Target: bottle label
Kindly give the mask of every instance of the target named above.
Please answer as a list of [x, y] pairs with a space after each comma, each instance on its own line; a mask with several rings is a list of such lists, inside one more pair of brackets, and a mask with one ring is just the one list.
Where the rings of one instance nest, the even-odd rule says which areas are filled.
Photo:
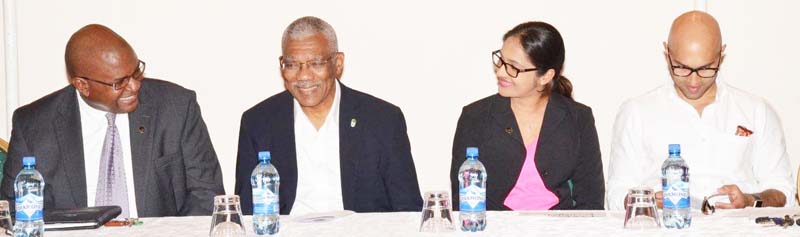
[[667, 169], [665, 173], [666, 182], [662, 185], [663, 193], [663, 204], [664, 208], [680, 209], [685, 208], [689, 208], [690, 204], [689, 193], [689, 183], [684, 181], [683, 180], [683, 169]]
[[459, 200], [460, 202], [459, 207], [461, 211], [476, 212], [486, 211], [485, 201], [486, 199], [486, 188], [481, 188], [475, 185], [471, 185], [465, 188], [461, 188], [459, 191]]
[[16, 213], [15, 214], [17, 220], [28, 221], [37, 221], [43, 219], [43, 197], [30, 193], [26, 195], [21, 197], [17, 197], [15, 200]]
[[261, 214], [270, 215], [279, 213], [279, 199], [278, 195], [267, 189], [261, 189], [253, 188], [253, 214]]

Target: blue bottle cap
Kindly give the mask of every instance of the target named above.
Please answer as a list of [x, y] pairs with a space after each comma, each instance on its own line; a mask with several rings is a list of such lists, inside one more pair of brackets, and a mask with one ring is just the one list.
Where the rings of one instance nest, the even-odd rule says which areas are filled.
[[469, 157], [478, 157], [479, 155], [479, 149], [476, 147], [467, 147], [466, 152], [466, 156]]
[[669, 144], [669, 154], [680, 154], [681, 152], [680, 144]]
[[23, 157], [23, 166], [29, 166], [36, 165], [36, 162], [35, 157], [31, 156], [26, 156], [28, 157]]
[[271, 155], [270, 151], [259, 151], [258, 154], [258, 161], [261, 162], [267, 162], [271, 160]]

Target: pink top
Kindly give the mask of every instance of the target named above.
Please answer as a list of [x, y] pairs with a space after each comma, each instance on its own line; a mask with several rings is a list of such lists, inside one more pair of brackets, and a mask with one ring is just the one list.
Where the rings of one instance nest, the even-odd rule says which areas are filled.
[[559, 198], [546, 188], [536, 166], [534, 159], [537, 147], [538, 137], [531, 144], [526, 147], [527, 152], [521, 172], [515, 185], [504, 201], [505, 206], [513, 210], [548, 210], [559, 202]]

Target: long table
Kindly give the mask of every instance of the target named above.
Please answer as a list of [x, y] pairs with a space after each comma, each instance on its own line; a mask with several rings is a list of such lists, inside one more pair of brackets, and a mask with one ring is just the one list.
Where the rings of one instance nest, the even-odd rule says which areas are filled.
[[[523, 212], [503, 212], [491, 211], [487, 213], [487, 227], [484, 232], [468, 233], [457, 231], [446, 233], [422, 233], [418, 232], [421, 213], [413, 212], [389, 213], [357, 213], [326, 222], [315, 223], [299, 222], [295, 216], [281, 216], [281, 227], [279, 236], [372, 236], [384, 237], [397, 236], [762, 236], [800, 236], [800, 226], [795, 225], [785, 228], [775, 226], [771, 227], [761, 227], [754, 222], [755, 217], [764, 215], [781, 216], [788, 214], [800, 214], [800, 208], [762, 208], [730, 211], [718, 211], [715, 215], [705, 216], [698, 212], [693, 213], [692, 227], [684, 230], [661, 229], [641, 230], [628, 230], [623, 228], [624, 212], [618, 211], [545, 211]], [[44, 233], [49, 237], [56, 236], [208, 236], [211, 216], [195, 216], [193, 217], [176, 217], [142, 218], [144, 225], [129, 227], [103, 227], [92, 230], [52, 231]], [[253, 232], [250, 216], [244, 216], [244, 222], [249, 236], [256, 236]], [[457, 220], [457, 211], [453, 217]]]

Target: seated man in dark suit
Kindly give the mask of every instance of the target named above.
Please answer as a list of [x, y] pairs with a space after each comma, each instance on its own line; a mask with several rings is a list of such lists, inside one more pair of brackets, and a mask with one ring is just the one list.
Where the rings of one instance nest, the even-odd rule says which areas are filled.
[[336, 35], [332, 27], [323, 20], [313, 17], [303, 17], [291, 23], [284, 32], [282, 41], [281, 72], [286, 90], [263, 101], [244, 113], [241, 122], [237, 162], [235, 191], [241, 198], [242, 209], [245, 214], [252, 213], [252, 190], [250, 176], [257, 163], [257, 151], [268, 150], [272, 155], [272, 164], [276, 166], [280, 176], [279, 197], [280, 214], [299, 214], [324, 211], [347, 210], [363, 212], [417, 211], [421, 209], [422, 202], [403, 115], [398, 107], [367, 94], [348, 88], [339, 82], [344, 64], [344, 54], [338, 51]]
[[88, 25], [74, 33], [67, 44], [65, 56], [69, 85], [14, 111], [9, 157], [4, 169], [0, 195], [14, 206], [14, 179], [22, 168], [22, 156], [36, 156], [37, 171], [42, 173], [46, 185], [44, 191], [44, 210], [80, 208], [89, 206], [116, 205], [122, 207], [123, 212], [119, 217], [146, 217], [211, 214], [215, 195], [224, 193], [220, 167], [193, 92], [172, 83], [144, 77], [145, 63], [139, 59], [133, 49], [121, 36], [102, 25]]

